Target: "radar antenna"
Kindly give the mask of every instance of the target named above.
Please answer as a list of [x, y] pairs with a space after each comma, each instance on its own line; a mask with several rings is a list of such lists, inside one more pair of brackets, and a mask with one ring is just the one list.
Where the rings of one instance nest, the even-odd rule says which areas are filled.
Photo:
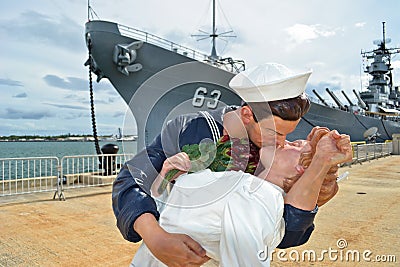
[[209, 58], [213, 63], [217, 62], [219, 60], [219, 56], [217, 55], [216, 46], [216, 39], [219, 38], [225, 41], [222, 37], [227, 38], [225, 37], [231, 38], [235, 38], [238, 36], [234, 35], [228, 35], [233, 33], [233, 30], [225, 31], [227, 32], [217, 33], [216, 22], [216, 7], [215, 0], [213, 0], [213, 4], [212, 11], [213, 9], [212, 16], [212, 23], [213, 21], [212, 29], [212, 33], [208, 33], [204, 31], [200, 30], [198, 31], [202, 33], [203, 34], [195, 34], [190, 36], [194, 37], [198, 37], [197, 41], [203, 40], [205, 39], [212, 38], [212, 47], [211, 54]]
[[380, 135], [378, 132], [378, 128], [376, 127], [372, 127], [368, 129], [363, 133], [363, 135], [367, 143], [375, 143], [377, 137], [381, 136]]

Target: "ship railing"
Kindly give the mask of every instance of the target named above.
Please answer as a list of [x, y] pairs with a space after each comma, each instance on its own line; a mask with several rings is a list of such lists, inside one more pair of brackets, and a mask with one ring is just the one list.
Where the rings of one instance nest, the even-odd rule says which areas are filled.
[[144, 42], [158, 46], [163, 48], [183, 55], [196, 60], [200, 61], [204, 61], [208, 59], [208, 55], [195, 50], [173, 42], [149, 33], [124, 25], [118, 24], [118, 27], [121, 34], [127, 37], [133, 38]]
[[386, 143], [382, 143], [360, 144], [353, 144], [352, 149], [353, 147], [353, 159], [351, 163], [351, 164], [360, 163], [374, 159], [391, 155], [391, 154], [393, 150], [392, 142], [388, 142]]
[[122, 165], [128, 160], [133, 157], [133, 154], [102, 154], [100, 155], [90, 155], [66, 156], [60, 159], [56, 157], [39, 157], [17, 158], [0, 158], [0, 197], [41, 192], [54, 192], [53, 199], [65, 199], [64, 190], [78, 188], [109, 185], [113, 183]]
[[57, 189], [57, 185], [60, 169], [59, 159], [56, 157], [28, 157], [26, 158], [0, 158], [0, 196], [16, 195], [39, 192], [53, 191]]

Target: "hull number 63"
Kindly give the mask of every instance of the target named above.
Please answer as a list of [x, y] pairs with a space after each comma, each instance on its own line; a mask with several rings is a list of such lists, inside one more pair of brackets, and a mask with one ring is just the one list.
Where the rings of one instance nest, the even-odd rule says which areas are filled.
[[205, 100], [207, 100], [206, 102], [207, 108], [211, 109], [215, 109], [221, 96], [221, 91], [217, 90], [212, 90], [209, 95], [210, 96], [207, 95], [208, 91], [205, 87], [200, 87], [198, 88], [197, 88], [194, 94], [192, 101], [192, 105], [195, 107], [202, 107], [204, 104]]

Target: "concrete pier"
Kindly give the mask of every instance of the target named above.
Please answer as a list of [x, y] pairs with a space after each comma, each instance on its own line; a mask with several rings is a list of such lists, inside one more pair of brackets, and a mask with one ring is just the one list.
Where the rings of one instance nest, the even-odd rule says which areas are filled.
[[[0, 197], [0, 266], [128, 266], [138, 246], [123, 239], [116, 228], [111, 206], [111, 186], [67, 190], [67, 201], [52, 200], [53, 192]], [[338, 195], [332, 200], [320, 209], [315, 222], [316, 228], [309, 242], [302, 246], [273, 252], [271, 266], [398, 266], [400, 259], [400, 156], [391, 156], [347, 167], [342, 167], [339, 173], [350, 172], [348, 179], [341, 181]], [[394, 256], [396, 262], [388, 262], [390, 256]], [[381, 262], [377, 260], [376, 256], [380, 256]], [[351, 257], [357, 257], [357, 252], [361, 259]], [[316, 258], [312, 260], [314, 252]], [[385, 255], [386, 262], [382, 262]], [[311, 260], [307, 259], [310, 254]]]

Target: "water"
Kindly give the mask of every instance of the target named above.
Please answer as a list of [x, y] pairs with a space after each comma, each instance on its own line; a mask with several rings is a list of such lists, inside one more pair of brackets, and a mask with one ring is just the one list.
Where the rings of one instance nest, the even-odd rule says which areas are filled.
[[[57, 157], [60, 159], [65, 156], [86, 155], [95, 155], [96, 153], [94, 142], [0, 142], [0, 158], [14, 158], [37, 157]], [[103, 142], [99, 142], [100, 148], [107, 143], [116, 144], [119, 148], [118, 153], [130, 153], [135, 154], [137, 150], [137, 142], [118, 142], [107, 141]]]

